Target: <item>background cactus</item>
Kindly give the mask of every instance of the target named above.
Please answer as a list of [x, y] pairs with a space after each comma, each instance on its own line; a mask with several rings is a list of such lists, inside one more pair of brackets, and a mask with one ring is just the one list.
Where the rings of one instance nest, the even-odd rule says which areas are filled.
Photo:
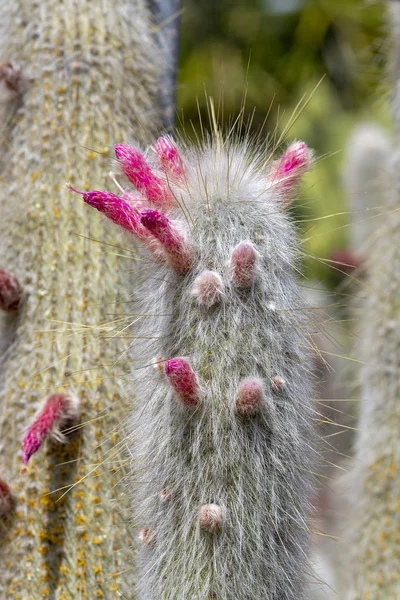
[[140, 326], [135, 328], [132, 397], [136, 399], [134, 413], [127, 424], [133, 460], [135, 521], [142, 544], [136, 596], [141, 599], [275, 599], [303, 599], [305, 582], [309, 575], [307, 566], [311, 481], [316, 452], [311, 425], [313, 416], [310, 406], [309, 318], [294, 278], [298, 250], [292, 225], [285, 212], [299, 179], [310, 163], [311, 153], [301, 141], [290, 146], [280, 160], [273, 162], [247, 145], [223, 139], [217, 131], [215, 138], [200, 147], [178, 147], [168, 138], [160, 138], [145, 158], [136, 147], [116, 145], [116, 153], [123, 173], [135, 188], [119, 195], [98, 191], [83, 193], [84, 200], [145, 242], [139, 264], [141, 282], [136, 289], [134, 315]]
[[361, 341], [358, 356], [362, 361], [360, 376], [362, 398], [356, 443], [354, 464], [347, 481], [351, 496], [351, 506], [346, 547], [351, 549], [351, 560], [347, 560], [344, 596], [350, 600], [377, 600], [400, 597], [399, 555], [400, 549], [399, 527], [400, 523], [399, 435], [400, 427], [399, 400], [399, 296], [400, 248], [398, 241], [400, 228], [399, 207], [400, 198], [398, 186], [400, 118], [399, 106], [400, 96], [400, 4], [392, 1], [389, 5], [389, 13], [392, 32], [392, 72], [394, 80], [393, 109], [394, 131], [394, 148], [391, 153], [389, 164], [385, 165], [390, 180], [382, 189], [380, 204], [387, 204], [376, 233], [372, 238], [366, 262], [366, 281], [361, 302]]
[[[118, 244], [113, 230], [105, 233], [100, 218], [88, 212], [64, 186], [65, 181], [92, 181], [104, 186], [110, 162], [108, 144], [133, 132], [137, 138], [149, 141], [157, 126], [157, 52], [152, 39], [150, 20], [142, 0], [98, 1], [0, 0], [1, 58], [13, 67], [25, 86], [5, 87], [11, 72], [0, 71], [0, 86], [4, 87], [1, 128], [0, 267], [16, 276], [24, 292], [18, 310], [1, 316], [0, 440], [0, 512], [15, 505], [13, 519], [1, 522], [1, 560], [0, 597], [18, 600], [130, 597], [130, 583], [133, 577], [128, 510], [116, 486], [124, 472], [119, 451], [120, 440], [111, 434], [125, 409], [121, 398], [124, 357], [119, 339], [101, 339], [109, 336], [106, 313], [115, 313], [116, 291], [130, 288], [130, 262], [117, 257], [121, 252], [106, 244]], [[70, 435], [68, 445], [49, 445], [31, 458], [27, 474], [20, 476], [22, 437], [43, 399], [63, 392], [73, 393], [80, 399], [82, 427]], [[106, 369], [119, 357], [118, 368]]]

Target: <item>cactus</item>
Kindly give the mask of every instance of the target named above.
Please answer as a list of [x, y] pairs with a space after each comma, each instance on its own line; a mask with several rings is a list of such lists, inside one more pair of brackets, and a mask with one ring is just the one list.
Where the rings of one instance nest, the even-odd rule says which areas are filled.
[[[347, 548], [351, 547], [351, 556], [347, 556], [345, 574], [346, 587], [343, 594], [348, 600], [383, 600], [400, 597], [399, 557], [400, 549], [399, 527], [400, 523], [399, 434], [400, 430], [399, 395], [399, 347], [400, 339], [399, 304], [400, 298], [398, 276], [400, 269], [400, 247], [399, 243], [400, 221], [399, 210], [400, 202], [398, 172], [399, 165], [400, 117], [400, 3], [392, 2], [389, 6], [392, 33], [394, 91], [393, 102], [394, 132], [394, 147], [388, 167], [390, 179], [382, 194], [381, 204], [388, 203], [380, 227], [370, 247], [366, 264], [367, 280], [365, 284], [361, 310], [361, 347], [358, 354], [363, 363], [360, 375], [362, 399], [355, 448], [355, 460], [348, 481], [351, 492], [351, 510], [348, 521], [349, 532], [345, 540]], [[386, 200], [386, 189], [390, 190], [390, 197]]]
[[298, 180], [311, 163], [311, 153], [303, 142], [291, 144], [281, 159], [271, 163], [249, 145], [222, 139], [221, 133], [198, 147], [179, 147], [169, 138], [161, 138], [143, 155], [135, 146], [117, 145], [115, 149], [122, 173], [132, 186], [119, 195], [104, 191], [81, 192], [85, 201], [143, 242], [134, 305], [136, 339], [133, 348], [133, 414], [126, 424], [133, 462], [134, 519], [140, 544], [136, 597], [141, 600], [221, 599], [228, 600], [287, 600], [304, 598], [304, 585], [308, 575], [309, 522], [311, 481], [316, 456], [310, 404], [309, 320], [294, 275], [298, 253], [294, 230], [285, 210], [293, 196]]
[[[368, 247], [370, 237], [379, 227], [379, 216], [390, 192], [388, 188], [391, 148], [391, 143], [388, 135], [382, 128], [370, 123], [362, 123], [355, 130], [349, 140], [344, 165], [344, 186], [352, 214], [352, 224], [351, 239], [352, 249], [359, 258], [363, 257]], [[346, 264], [350, 261], [343, 260]]]
[[[130, 289], [129, 260], [116, 256], [123, 253], [110, 246], [120, 244], [114, 231], [105, 232], [100, 218], [87, 212], [63, 184], [78, 179], [87, 185], [88, 175], [103, 186], [110, 142], [131, 132], [147, 143], [154, 135], [159, 118], [157, 102], [157, 52], [152, 39], [150, 18], [142, 0], [97, 1], [41, 0], [0, 0], [0, 87], [4, 88], [1, 125], [0, 248], [0, 308], [9, 310], [1, 316], [0, 347], [0, 423], [1, 429], [0, 480], [0, 597], [16, 600], [117, 598], [129, 597], [133, 578], [128, 505], [117, 486], [125, 470], [120, 450], [122, 441], [114, 431], [125, 411], [123, 384], [127, 362], [122, 355], [117, 368], [106, 370], [126, 348], [119, 338], [110, 339], [107, 313], [115, 313], [116, 292]], [[76, 396], [80, 402], [80, 427], [62, 433], [66, 425], [59, 412], [63, 394]], [[30, 457], [27, 473], [20, 474], [24, 436], [24, 461]], [[35, 422], [35, 413], [48, 398], [47, 408]], [[42, 444], [33, 457], [32, 450]]]

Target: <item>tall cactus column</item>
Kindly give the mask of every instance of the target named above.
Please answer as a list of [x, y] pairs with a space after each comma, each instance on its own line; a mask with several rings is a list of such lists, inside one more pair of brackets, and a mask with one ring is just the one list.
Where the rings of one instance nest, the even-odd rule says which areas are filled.
[[311, 474], [315, 469], [316, 448], [312, 430], [309, 341], [310, 321], [293, 274], [298, 251], [293, 228], [285, 209], [292, 199], [298, 180], [311, 162], [311, 153], [303, 142], [294, 142], [278, 161], [271, 163], [266, 156], [218, 134], [200, 147], [179, 147], [168, 138], [161, 138], [143, 155], [137, 147], [117, 144], [114, 152], [131, 187], [119, 195], [106, 191], [81, 192], [83, 200], [139, 239], [143, 246], [135, 312], [143, 316], [135, 332], [139, 339], [133, 346], [133, 416], [127, 423], [132, 456], [135, 522], [142, 545], [138, 569], [137, 599], [143, 600], [256, 600], [304, 600], [304, 584], [310, 577], [308, 565]]
[[[346, 543], [352, 552], [351, 560], [346, 560], [347, 578], [345, 596], [348, 600], [383, 600], [400, 597], [400, 342], [400, 211], [400, 187], [399, 182], [400, 146], [400, 3], [392, 2], [389, 7], [391, 20], [394, 87], [393, 110], [395, 134], [389, 185], [383, 188], [381, 204], [387, 203], [387, 209], [369, 251], [366, 266], [367, 277], [362, 302], [361, 356], [363, 363], [361, 374], [362, 396], [354, 466], [349, 478], [353, 510], [347, 525], [349, 533]], [[390, 196], [385, 199], [387, 188]]]
[[[113, 486], [123, 477], [117, 439], [109, 435], [125, 410], [121, 400], [123, 359], [112, 369], [107, 370], [121, 355], [121, 348], [115, 340], [99, 339], [99, 324], [112, 319], [104, 314], [115, 313], [116, 290], [128, 290], [132, 261], [116, 256], [121, 252], [105, 244], [92, 242], [88, 238], [119, 245], [113, 230], [105, 235], [100, 218], [90, 212], [64, 187], [66, 182], [95, 180], [103, 186], [110, 166], [109, 145], [115, 139], [123, 141], [131, 135], [148, 141], [159, 121], [155, 104], [157, 56], [150, 33], [149, 18], [142, 0], [60, 0], [0, 0], [1, 58], [8, 65], [18, 65], [24, 85], [15, 90], [12, 110], [4, 111], [8, 120], [2, 124], [0, 202], [0, 268], [16, 277], [24, 292], [18, 307], [4, 320], [1, 362], [0, 397], [0, 476], [5, 482], [0, 491], [10, 489], [15, 501], [15, 513], [1, 523], [1, 565], [0, 595], [18, 600], [127, 597], [132, 576], [127, 504], [110, 502], [119, 492]], [[79, 402], [81, 427], [68, 436], [68, 444], [50, 442], [30, 459], [27, 472], [20, 476], [22, 437], [43, 399], [56, 394], [72, 394]], [[4, 87], [6, 74], [0, 82]]]

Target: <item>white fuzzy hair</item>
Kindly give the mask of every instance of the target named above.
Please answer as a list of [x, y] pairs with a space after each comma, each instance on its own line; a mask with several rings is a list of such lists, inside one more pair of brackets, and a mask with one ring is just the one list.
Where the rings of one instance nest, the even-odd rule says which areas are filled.
[[[157, 264], [143, 251], [135, 311], [142, 316], [134, 348], [133, 364], [135, 407], [129, 426], [133, 460], [135, 520], [138, 528], [148, 527], [155, 533], [155, 544], [141, 548], [137, 596], [141, 600], [261, 600], [302, 600], [307, 571], [311, 480], [316, 451], [311, 424], [310, 393], [310, 358], [307, 350], [309, 322], [294, 274], [298, 252], [295, 229], [283, 208], [276, 184], [268, 180], [265, 157], [254, 152], [248, 144], [232, 144], [216, 139], [201, 147], [179, 148], [186, 170], [185, 183], [168, 182], [179, 204], [169, 215], [185, 230], [196, 254], [193, 267], [186, 276], [179, 276], [168, 266]], [[179, 405], [165, 375], [151, 367], [155, 357], [186, 356], [199, 378], [204, 396], [195, 410]], [[241, 241], [250, 241], [259, 253], [256, 278], [250, 289], [237, 289], [229, 278], [229, 262], [232, 251]], [[239, 382], [249, 376], [263, 379], [265, 401], [256, 415], [239, 416], [235, 407]], [[217, 272], [224, 282], [224, 295], [219, 303], [211, 307], [199, 305], [191, 290], [196, 277], [205, 269]], [[207, 503], [222, 506], [226, 516], [221, 530], [210, 534], [198, 525], [199, 508]], [[275, 376], [281, 376], [286, 384], [282, 391], [272, 391], [270, 380]], [[160, 492], [169, 490], [168, 501], [161, 501]]]

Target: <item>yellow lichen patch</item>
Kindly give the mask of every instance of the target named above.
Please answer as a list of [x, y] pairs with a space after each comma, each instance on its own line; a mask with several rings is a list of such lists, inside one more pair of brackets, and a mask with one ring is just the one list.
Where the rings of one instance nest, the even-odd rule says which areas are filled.
[[87, 519], [83, 515], [79, 514], [75, 516], [75, 521], [77, 525], [86, 525], [87, 523]]
[[37, 179], [39, 175], [39, 172], [38, 171], [34, 171], [31, 176], [31, 180], [30, 178], [31, 183], [34, 183]]

